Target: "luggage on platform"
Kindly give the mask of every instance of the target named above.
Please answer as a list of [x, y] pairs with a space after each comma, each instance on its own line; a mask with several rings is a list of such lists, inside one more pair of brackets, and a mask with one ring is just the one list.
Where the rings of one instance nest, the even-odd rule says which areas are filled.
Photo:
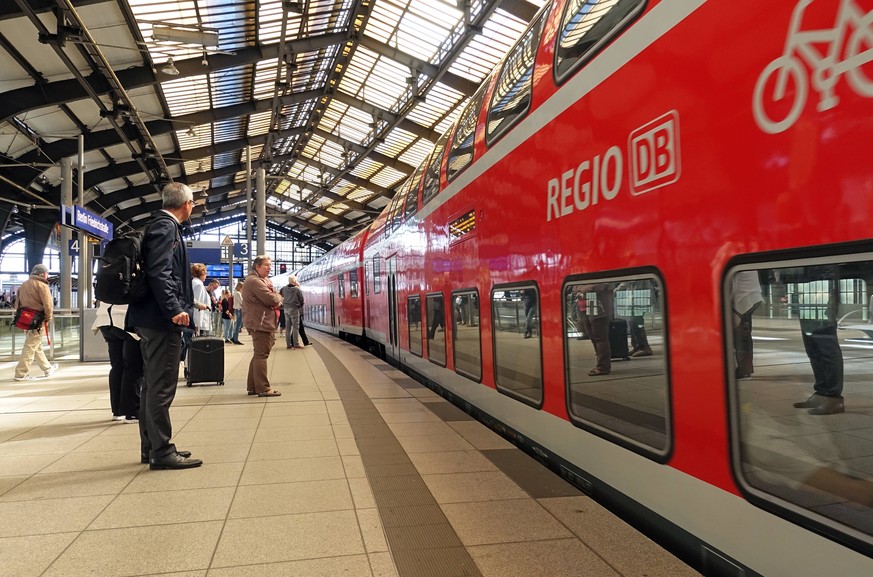
[[194, 336], [189, 347], [187, 386], [191, 386], [195, 383], [214, 383], [218, 385], [224, 385], [224, 338], [213, 336]]
[[612, 359], [622, 359], [627, 360], [630, 358], [628, 344], [628, 324], [626, 320], [621, 318], [610, 319], [608, 336], [609, 340]]

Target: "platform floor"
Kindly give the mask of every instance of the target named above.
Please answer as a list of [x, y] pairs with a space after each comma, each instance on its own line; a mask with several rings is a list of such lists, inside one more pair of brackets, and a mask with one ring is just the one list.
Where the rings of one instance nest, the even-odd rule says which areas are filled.
[[151, 471], [139, 462], [138, 426], [110, 421], [106, 363], [64, 363], [50, 379], [14, 383], [12, 362], [0, 365], [0, 573], [5, 577], [60, 577], [158, 575], [166, 577], [394, 577], [464, 576], [505, 577], [684, 577], [696, 572], [465, 413], [386, 363], [347, 343], [312, 331], [314, 347], [288, 351], [279, 337], [270, 358], [271, 380], [282, 397], [260, 398], [245, 395], [245, 377], [251, 353], [250, 339], [226, 349], [226, 386], [180, 386], [172, 410], [176, 445], [205, 460], [201, 468], [178, 471]]

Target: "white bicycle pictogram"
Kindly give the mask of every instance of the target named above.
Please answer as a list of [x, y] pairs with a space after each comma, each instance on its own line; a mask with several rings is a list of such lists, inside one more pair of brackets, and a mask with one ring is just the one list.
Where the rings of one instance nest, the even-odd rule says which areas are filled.
[[[773, 134], [785, 131], [796, 122], [806, 104], [810, 82], [803, 64], [804, 60], [812, 71], [812, 86], [819, 94], [818, 111], [834, 108], [840, 101], [834, 90], [841, 76], [845, 73], [849, 85], [855, 92], [864, 97], [873, 97], [873, 79], [866, 76], [862, 67], [873, 59], [873, 11], [865, 13], [853, 0], [841, 0], [834, 29], [800, 30], [803, 12], [815, 0], [800, 0], [793, 11], [784, 52], [764, 68], [755, 85], [753, 97], [753, 115], [759, 127], [765, 132]], [[789, 81], [793, 83], [795, 89], [788, 113], [780, 118], [773, 118], [766, 110], [765, 103], [777, 102], [786, 98]], [[848, 34], [844, 57], [840, 59], [840, 51]], [[816, 44], [828, 45], [825, 53], [816, 48]], [[774, 83], [769, 82], [773, 74], [777, 75]], [[774, 86], [772, 94], [767, 93], [769, 86]]]

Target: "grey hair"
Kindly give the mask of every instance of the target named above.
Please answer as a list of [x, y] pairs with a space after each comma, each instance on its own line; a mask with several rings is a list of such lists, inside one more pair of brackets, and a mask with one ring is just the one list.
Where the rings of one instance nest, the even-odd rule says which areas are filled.
[[258, 255], [254, 257], [252, 264], [252, 271], [255, 271], [256, 267], [260, 266], [265, 260], [270, 260], [271, 257], [265, 254], [261, 254], [263, 255]]
[[164, 186], [162, 193], [162, 209], [176, 209], [181, 207], [193, 199], [193, 191], [186, 185], [182, 183], [174, 182]]

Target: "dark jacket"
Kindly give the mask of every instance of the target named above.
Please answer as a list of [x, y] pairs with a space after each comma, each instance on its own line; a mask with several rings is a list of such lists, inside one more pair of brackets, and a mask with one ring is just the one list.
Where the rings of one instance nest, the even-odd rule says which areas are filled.
[[[161, 330], [182, 330], [180, 326], [173, 323], [171, 318], [183, 312], [187, 312], [193, 321], [193, 293], [188, 256], [179, 223], [168, 212], [158, 211], [147, 227], [142, 244], [142, 254], [148, 281], [148, 291], [144, 299], [139, 302], [129, 305], [126, 327], [142, 327]], [[189, 326], [193, 329], [193, 322], [189, 322]]]

